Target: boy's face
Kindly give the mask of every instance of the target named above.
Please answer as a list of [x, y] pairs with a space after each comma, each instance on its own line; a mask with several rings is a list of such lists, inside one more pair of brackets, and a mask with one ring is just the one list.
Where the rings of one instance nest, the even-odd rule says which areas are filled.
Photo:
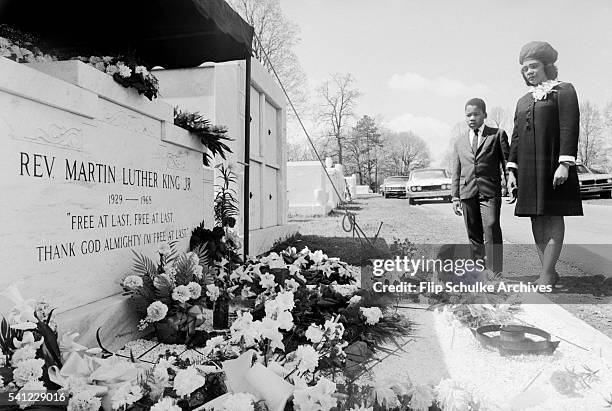
[[479, 107], [471, 105], [467, 105], [465, 108], [466, 122], [470, 129], [474, 130], [480, 128], [484, 122], [487, 116]]

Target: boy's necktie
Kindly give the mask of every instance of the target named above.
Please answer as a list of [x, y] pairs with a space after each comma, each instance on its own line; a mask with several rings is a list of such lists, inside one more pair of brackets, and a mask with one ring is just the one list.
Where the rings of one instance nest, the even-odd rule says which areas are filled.
[[478, 146], [478, 134], [479, 130], [478, 129], [474, 129], [473, 132], [474, 133], [472, 141], [472, 150], [475, 154], [476, 153]]

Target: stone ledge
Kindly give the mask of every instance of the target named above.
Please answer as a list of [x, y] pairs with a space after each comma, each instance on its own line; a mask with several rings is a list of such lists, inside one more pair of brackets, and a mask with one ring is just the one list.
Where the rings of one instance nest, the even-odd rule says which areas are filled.
[[40, 63], [28, 63], [27, 65], [32, 68], [92, 92], [103, 98], [136, 111], [140, 113], [161, 121], [173, 123], [173, 107], [162, 101], [150, 101], [132, 88], [126, 88], [116, 83], [112, 77], [78, 60], [61, 61]]
[[288, 214], [291, 216], [324, 216], [330, 213], [334, 209], [329, 203], [325, 205], [315, 204], [293, 204], [289, 203]]
[[21, 64], [0, 56], [0, 89], [5, 92], [86, 117], [91, 119], [97, 116], [97, 103], [98, 97], [93, 93], [73, 85], [68, 85], [63, 81], [39, 70], [31, 64]]
[[145, 334], [137, 329], [139, 321], [135, 312], [129, 301], [129, 297], [122, 294], [116, 294], [88, 304], [65, 311], [57, 314], [56, 318], [59, 328], [59, 335], [68, 332], [79, 332], [78, 342], [90, 348], [97, 347], [96, 332], [100, 327], [100, 336], [103, 345], [110, 350], [116, 350], [121, 348], [129, 341], [142, 337]]
[[256, 230], [250, 230], [249, 255], [257, 256], [267, 252], [275, 243], [286, 239], [297, 233], [298, 229], [298, 226], [294, 224], [288, 224], [286, 225], [279, 225]]
[[164, 122], [165, 128], [165, 132], [162, 132], [162, 140], [169, 143], [190, 149], [194, 151], [202, 152], [208, 152], [207, 148], [203, 145], [197, 137], [188, 131], [182, 128], [168, 122]]

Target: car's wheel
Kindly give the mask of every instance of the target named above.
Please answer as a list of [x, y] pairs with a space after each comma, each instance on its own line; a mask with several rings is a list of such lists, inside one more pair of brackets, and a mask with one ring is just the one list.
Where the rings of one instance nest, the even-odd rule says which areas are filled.
[[612, 198], [612, 190], [608, 190], [610, 191], [605, 191], [600, 194], [601, 198], [609, 199]]
[[411, 205], [415, 205], [416, 203], [414, 199], [412, 198], [407, 199], [409, 200], [409, 204]]

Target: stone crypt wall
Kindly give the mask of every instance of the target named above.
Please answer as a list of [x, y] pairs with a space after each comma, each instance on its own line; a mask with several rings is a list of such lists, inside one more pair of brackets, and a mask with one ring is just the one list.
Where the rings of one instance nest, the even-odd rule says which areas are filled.
[[[297, 231], [297, 226], [287, 224], [286, 107], [284, 93], [259, 62], [253, 59], [252, 64], [250, 96], [251, 105], [250, 178], [249, 190], [250, 198], [249, 214], [250, 242], [249, 255], [258, 255], [270, 249], [274, 242], [285, 238]], [[228, 136], [235, 140], [228, 143], [234, 153], [227, 154], [227, 162], [233, 166], [237, 176], [237, 192], [241, 210], [238, 220], [239, 231], [243, 232], [242, 219], [244, 183], [244, 149], [245, 61], [235, 61], [218, 64], [205, 64], [197, 68], [164, 70], [156, 70], [155, 74], [160, 81], [160, 93], [168, 103], [189, 111], [197, 111], [217, 125], [227, 126]]]
[[[331, 158], [326, 158], [326, 173], [319, 161], [296, 161], [287, 163], [288, 210], [290, 215], [310, 216], [325, 215], [334, 209], [343, 201], [347, 185], [343, 172], [343, 166], [338, 164], [334, 165]], [[327, 175], [332, 179], [335, 190]]]
[[[120, 86], [109, 76], [81, 62], [71, 61], [22, 65], [0, 57], [0, 125], [1, 237], [0, 258], [4, 267], [0, 274], [0, 291], [15, 283], [25, 298], [49, 297], [65, 330], [80, 332], [84, 345], [95, 345], [95, 327], [102, 327], [101, 334], [108, 345], [116, 347], [135, 336], [135, 321], [119, 283], [131, 270], [135, 251], [157, 259], [156, 251], [161, 241], [177, 241], [176, 249], [187, 251], [191, 231], [212, 208], [212, 177], [204, 173], [202, 162], [202, 147], [198, 139], [173, 124], [173, 107], [161, 101], [151, 102], [134, 91]], [[0, 312], [6, 312], [11, 303], [0, 297]]]

